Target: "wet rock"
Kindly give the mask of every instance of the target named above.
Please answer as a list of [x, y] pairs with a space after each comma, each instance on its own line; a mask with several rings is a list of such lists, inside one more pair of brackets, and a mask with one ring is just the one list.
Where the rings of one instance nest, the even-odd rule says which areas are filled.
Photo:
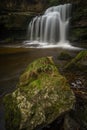
[[52, 122], [62, 114], [72, 109], [73, 105], [75, 102], [75, 97], [67, 82], [66, 78], [61, 75], [58, 71], [52, 59], [52, 57], [44, 57], [46, 58], [41, 58], [35, 61], [28, 66], [23, 74], [21, 75], [17, 90], [11, 94], [6, 96], [4, 99], [5, 109], [6, 124], [7, 130], [16, 130], [14, 129], [21, 130], [32, 130], [36, 128], [41, 128], [51, 123]]
[[82, 71], [87, 72], [87, 50], [83, 50], [85, 51], [82, 51], [73, 59], [65, 66], [65, 70], [71, 70], [71, 71], [75, 70], [79, 71], [78, 70]]
[[58, 57], [59, 60], [68, 60], [72, 59], [72, 56], [68, 53], [64, 51], [63, 52], [62, 51]]
[[81, 96], [78, 97], [77, 95], [77, 101], [75, 106], [75, 110], [71, 113], [72, 118], [77, 122], [78, 122], [81, 130], [86, 130], [87, 128], [87, 94], [85, 98], [85, 96], [81, 97]]
[[81, 127], [80, 126], [74, 119], [69, 116], [69, 115], [68, 113], [65, 117], [64, 122], [64, 126], [63, 124], [64, 130], [77, 130]]
[[70, 88], [76, 89], [74, 88], [79, 89], [85, 89], [84, 82], [82, 79], [75, 79], [75, 81], [71, 82], [70, 86], [72, 87]]

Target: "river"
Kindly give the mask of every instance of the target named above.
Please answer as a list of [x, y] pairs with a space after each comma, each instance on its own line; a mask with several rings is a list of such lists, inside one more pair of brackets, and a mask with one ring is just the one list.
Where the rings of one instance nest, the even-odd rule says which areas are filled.
[[[57, 61], [58, 54], [64, 49], [52, 48], [47, 49], [29, 48], [20, 47], [18, 48], [14, 47], [10, 47], [6, 46], [7, 47], [0, 47], [0, 94], [1, 96], [10, 91], [14, 90], [16, 87], [16, 85], [18, 82], [20, 74], [23, 73], [23, 72], [29, 63], [30, 63], [36, 59], [41, 57], [48, 56], [53, 56], [54, 60]], [[75, 52], [77, 53], [78, 51], [73, 51], [75, 50], [71, 51], [72, 50], [68, 51], [70, 50], [67, 51], [72, 52], [75, 54]]]
[[4, 110], [3, 106], [2, 101], [3, 96], [10, 92], [14, 91], [14, 89], [16, 89], [17, 84], [19, 80], [19, 78], [20, 76], [28, 65], [30, 63], [36, 59], [41, 57], [48, 56], [53, 56], [53, 58], [56, 64], [58, 60], [58, 55], [63, 51], [64, 51], [68, 52], [74, 56], [81, 50], [70, 50], [58, 48], [46, 48], [48, 49], [44, 48], [45, 49], [37, 48], [26, 48], [22, 46], [23, 47], [9, 46], [1, 46], [0, 49], [0, 100], [1, 98], [0, 103], [0, 113], [1, 111], [0, 120], [0, 129], [5, 130], [4, 123], [5, 125], [4, 116]]
[[15, 89], [17, 83], [19, 79], [20, 74], [22, 73], [29, 63], [30, 63], [36, 59], [40, 57], [47, 56], [52, 56], [56, 58], [58, 54], [58, 49], [42, 49], [22, 48], [6, 47], [0, 47], [0, 95], [2, 95], [7, 92], [12, 90]]

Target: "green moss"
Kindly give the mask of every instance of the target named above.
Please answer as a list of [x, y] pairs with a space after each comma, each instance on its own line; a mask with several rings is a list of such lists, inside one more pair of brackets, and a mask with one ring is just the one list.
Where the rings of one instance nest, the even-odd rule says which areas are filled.
[[[36, 61], [35, 61], [29, 65], [25, 71], [26, 72], [22, 75], [21, 75], [20, 80], [20, 84], [18, 85], [23, 86], [24, 86], [28, 84], [30, 82], [38, 78], [38, 75], [41, 73], [48, 73], [52, 74], [53, 71], [57, 71], [57, 69], [54, 64], [51, 57], [46, 57], [48, 58], [43, 58], [39, 59]], [[37, 63], [38, 61], [38, 65]]]
[[87, 72], [87, 68], [86, 70], [87, 64], [87, 50], [83, 51], [81, 51], [77, 56], [68, 63], [65, 67], [66, 70], [82, 70], [86, 72]]
[[9, 95], [4, 98], [5, 112], [5, 116], [6, 126], [6, 130], [16, 130], [17, 129], [18, 130], [19, 129], [19, 125], [21, 120], [21, 114], [19, 109], [17, 105], [16, 98], [13, 98], [12, 95]]
[[[11, 95], [14, 97], [18, 107], [21, 112], [21, 122], [20, 124], [21, 128], [26, 129], [32, 130], [38, 126], [39, 125], [46, 125], [52, 122], [53, 121], [64, 112], [68, 111], [69, 110], [73, 107], [73, 103], [75, 102], [75, 98], [73, 93], [68, 84], [66, 78], [61, 75], [58, 71], [56, 67], [53, 62], [52, 57], [45, 57], [43, 58], [37, 59], [37, 60], [30, 64], [20, 78], [18, 89]], [[6, 107], [6, 109], [10, 109], [12, 108]], [[15, 100], [13, 100], [13, 98], [11, 102], [10, 100], [10, 103]], [[12, 127], [14, 127], [13, 125]], [[8, 104], [7, 105], [8, 107]]]

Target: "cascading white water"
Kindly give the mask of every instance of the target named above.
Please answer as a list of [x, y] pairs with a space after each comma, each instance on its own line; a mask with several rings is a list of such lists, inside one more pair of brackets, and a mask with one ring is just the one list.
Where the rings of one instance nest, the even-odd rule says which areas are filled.
[[71, 4], [63, 4], [65, 5], [61, 5], [48, 8], [42, 16], [37, 16], [34, 18], [33, 19], [29, 24], [28, 33], [28, 37], [30, 42], [27, 44], [31, 45], [32, 43], [32, 46], [36, 44], [40, 47], [64, 47], [66, 46], [70, 47], [71, 46], [68, 41], [68, 36], [67, 38], [69, 24]]

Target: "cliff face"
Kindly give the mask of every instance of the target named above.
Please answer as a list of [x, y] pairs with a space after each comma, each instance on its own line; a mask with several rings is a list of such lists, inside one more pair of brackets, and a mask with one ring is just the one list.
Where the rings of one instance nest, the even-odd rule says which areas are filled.
[[[86, 40], [87, 34], [87, 0], [53, 0], [5, 0], [1, 0], [0, 5], [0, 11], [1, 9], [0, 18], [0, 30], [1, 38], [0, 40], [4, 38], [4, 37], [8, 38], [13, 33], [15, 36], [16, 37], [12, 36], [13, 40], [20, 36], [23, 38], [21, 39], [26, 39], [25, 36], [26, 36], [26, 32], [28, 25], [29, 22], [32, 18], [33, 17], [44, 12], [47, 7], [48, 9], [48, 7], [61, 4], [70, 3], [72, 4], [72, 16], [71, 20], [70, 33], [69, 40], [73, 42], [87, 42], [87, 38]], [[21, 31], [21, 35], [20, 33]]]
[[77, 42], [77, 41], [82, 42], [87, 42], [87, 1], [85, 0], [78, 0], [78, 2], [77, 3], [73, 5], [72, 14], [72, 19], [71, 22], [72, 20], [71, 24], [72, 26], [71, 33], [71, 40]]
[[39, 13], [41, 13], [45, 7], [44, 8], [45, 2], [45, 1], [41, 0], [43, 1], [35, 0], [5, 0], [1, 0], [0, 5], [0, 36], [1, 34], [0, 41], [1, 41], [5, 39], [5, 42], [11, 42], [15, 40], [22, 40], [26, 39], [26, 33], [29, 21]]
[[42, 0], [38, 1], [40, 0], [3, 0], [5, 1], [2, 0], [0, 4], [0, 9], [5, 10], [19, 11], [35, 11], [39, 12], [43, 10], [44, 6], [44, 1]]

